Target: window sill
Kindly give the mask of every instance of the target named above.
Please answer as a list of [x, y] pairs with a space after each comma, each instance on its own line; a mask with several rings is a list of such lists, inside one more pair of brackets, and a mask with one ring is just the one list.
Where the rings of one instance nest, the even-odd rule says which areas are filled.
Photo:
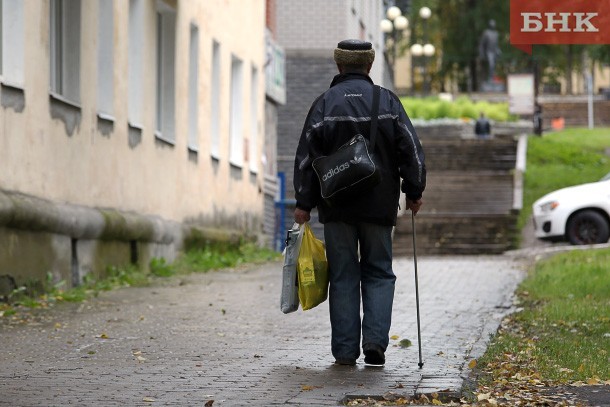
[[20, 113], [24, 110], [25, 106], [25, 92], [23, 88], [7, 82], [0, 77], [0, 105], [4, 108], [12, 108], [15, 112]]
[[108, 122], [115, 122], [115, 117], [109, 114], [101, 112], [98, 112], [97, 115], [98, 119]]
[[51, 91], [49, 94], [50, 98], [54, 101], [60, 102], [61, 103], [67, 106], [71, 107], [80, 111], [82, 109], [81, 105], [75, 102], [68, 99], [63, 96]]
[[199, 152], [199, 148], [195, 146], [187, 146], [187, 150], [191, 153], [193, 153], [198, 154]]
[[141, 132], [143, 131], [143, 125], [131, 122], [128, 122], [128, 127], [131, 129], [137, 130]]
[[21, 84], [14, 82], [8, 81], [1, 76], [0, 77], [0, 83], [2, 87], [6, 87], [16, 91], [19, 91], [24, 92], [24, 88], [23, 84]]
[[157, 141], [165, 145], [172, 146], [170, 147], [175, 147], [175, 141], [167, 138], [163, 137], [162, 133], [155, 131], [155, 137]]
[[230, 161], [230, 163], [229, 163], [232, 168], [236, 168], [242, 170], [243, 170], [243, 163], [236, 162], [234, 161]]

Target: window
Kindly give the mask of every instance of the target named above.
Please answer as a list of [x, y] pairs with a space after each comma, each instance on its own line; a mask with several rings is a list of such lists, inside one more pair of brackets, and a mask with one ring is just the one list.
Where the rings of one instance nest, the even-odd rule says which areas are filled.
[[0, 78], [3, 83], [18, 87], [23, 87], [24, 83], [23, 70], [24, 72], [24, 29], [23, 6], [23, 1], [19, 0], [0, 0]]
[[250, 124], [249, 157], [249, 168], [252, 173], [258, 173], [258, 81], [259, 81], [257, 68], [253, 66], [251, 70], [251, 81], [250, 104]]
[[114, 80], [114, 60], [113, 55], [114, 35], [113, 0], [98, 0], [99, 9], [98, 14], [98, 77], [97, 96], [98, 114], [101, 118], [108, 119], [112, 119], [113, 114]]
[[229, 159], [231, 164], [242, 167], [243, 163], [243, 157], [244, 153], [243, 148], [243, 61], [233, 55], [231, 65], [231, 74], [230, 113], [229, 135], [230, 155]]
[[128, 106], [128, 119], [130, 126], [137, 128], [142, 129], [143, 125], [143, 115], [142, 111], [143, 95], [143, 62], [142, 45], [144, 41], [143, 31], [144, 29], [144, 7], [143, 0], [130, 0], [129, 7], [129, 31], [128, 80], [129, 91]]
[[199, 31], [196, 25], [191, 24], [190, 29], [189, 62], [189, 106], [189, 129], [188, 148], [193, 151], [198, 151], [198, 86], [199, 82], [198, 73], [199, 37]]
[[157, 0], [157, 38], [156, 57], [157, 73], [156, 77], [157, 81], [156, 108], [156, 136], [169, 143], [175, 143], [175, 45], [176, 11], [161, 0]]
[[211, 92], [211, 154], [213, 158], [220, 159], [220, 93], [221, 89], [220, 78], [221, 67], [220, 44], [213, 40], [212, 59]]
[[80, 103], [80, 24], [81, 4], [80, 0], [51, 0], [50, 8], [50, 87], [53, 94], [67, 101], [75, 103]]

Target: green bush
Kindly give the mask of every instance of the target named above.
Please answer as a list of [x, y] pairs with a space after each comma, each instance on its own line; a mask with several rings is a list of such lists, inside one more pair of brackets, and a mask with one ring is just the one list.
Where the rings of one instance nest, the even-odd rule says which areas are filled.
[[482, 112], [492, 120], [503, 122], [517, 120], [517, 117], [510, 114], [507, 103], [492, 103], [484, 101], [474, 102], [466, 97], [462, 96], [452, 102], [441, 100], [435, 97], [425, 98], [402, 97], [401, 101], [407, 113], [411, 119], [421, 119], [428, 120], [445, 118], [462, 119], [466, 118], [473, 119], [477, 119]]
[[149, 264], [150, 273], [134, 265], [118, 266], [108, 266], [102, 276], [91, 274], [85, 275], [81, 286], [67, 289], [65, 280], [54, 284], [52, 274], [48, 273], [46, 282], [30, 282], [12, 291], [8, 296], [9, 303], [4, 304], [0, 303], [0, 318], [15, 315], [18, 309], [46, 308], [57, 302], [79, 302], [93, 296], [97, 296], [99, 292], [106, 291], [121, 287], [140, 286], [148, 285], [155, 278], [166, 278], [178, 274], [186, 274], [194, 272], [203, 272], [246, 264], [256, 264], [281, 259], [281, 254], [270, 249], [258, 246], [252, 243], [232, 244], [215, 244], [207, 242], [204, 247], [189, 250], [179, 256], [174, 263], [170, 264], [163, 258], [152, 258]]
[[169, 277], [175, 274], [175, 271], [172, 265], [168, 264], [164, 258], [152, 258], [149, 264], [149, 268], [152, 275], [159, 277]]
[[218, 246], [212, 246], [196, 249], [192, 249], [183, 254], [175, 263], [179, 272], [205, 272], [211, 270], [237, 266], [246, 263], [252, 263], [254, 264], [277, 259], [280, 254], [267, 248], [258, 247], [255, 243], [245, 243], [235, 247], [227, 246], [219, 251]]
[[474, 104], [462, 104], [461, 108], [460, 115], [461, 118], [465, 118], [476, 119], [479, 115], [479, 113], [477, 109]]

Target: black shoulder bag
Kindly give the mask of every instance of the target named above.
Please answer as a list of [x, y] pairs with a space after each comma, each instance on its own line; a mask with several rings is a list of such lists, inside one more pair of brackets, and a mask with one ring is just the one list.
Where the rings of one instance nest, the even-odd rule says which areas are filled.
[[371, 118], [370, 141], [360, 134], [356, 135], [331, 155], [318, 157], [313, 161], [312, 165], [319, 179], [322, 198], [331, 206], [349, 201], [356, 198], [380, 183], [381, 179], [381, 174], [372, 157], [375, 147], [379, 107], [380, 87], [376, 84], [374, 88]]

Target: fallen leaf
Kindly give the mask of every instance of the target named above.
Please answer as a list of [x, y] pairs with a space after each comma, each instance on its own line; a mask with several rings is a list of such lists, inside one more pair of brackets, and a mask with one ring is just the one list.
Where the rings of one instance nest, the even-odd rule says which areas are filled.
[[103, 339], [107, 339], [109, 338], [106, 333], [103, 333], [99, 335], [98, 338]]
[[154, 398], [150, 397], [144, 397], [143, 400], [145, 402], [155, 402], [156, 400]]
[[147, 359], [141, 356], [137, 356], [136, 359], [139, 360], [137, 361], [141, 363], [147, 360]]
[[304, 391], [310, 391], [314, 389], [314, 386], [304, 385], [302, 385], [301, 389]]
[[210, 400], [206, 402], [204, 406], [207, 407], [212, 407], [212, 406], [214, 402], [214, 400]]
[[478, 401], [489, 400], [491, 397], [491, 393], [482, 393], [477, 395], [477, 399]]
[[408, 339], [404, 339], [399, 342], [399, 345], [404, 348], [410, 347], [412, 344], [412, 342]]
[[474, 369], [477, 365], [477, 361], [476, 359], [472, 359], [469, 363], [468, 366], [470, 369]]
[[586, 384], [584, 382], [580, 381], [577, 381], [570, 384], [570, 385], [574, 387], [584, 387]]
[[441, 405], [442, 407], [443, 403], [439, 400], [437, 399], [433, 399], [432, 402], [433, 405]]
[[592, 385], [602, 384], [599, 378], [597, 377], [593, 377], [588, 379], [587, 380], [587, 384]]
[[396, 340], [399, 339], [399, 335], [393, 335], [389, 338], [392, 340]]

